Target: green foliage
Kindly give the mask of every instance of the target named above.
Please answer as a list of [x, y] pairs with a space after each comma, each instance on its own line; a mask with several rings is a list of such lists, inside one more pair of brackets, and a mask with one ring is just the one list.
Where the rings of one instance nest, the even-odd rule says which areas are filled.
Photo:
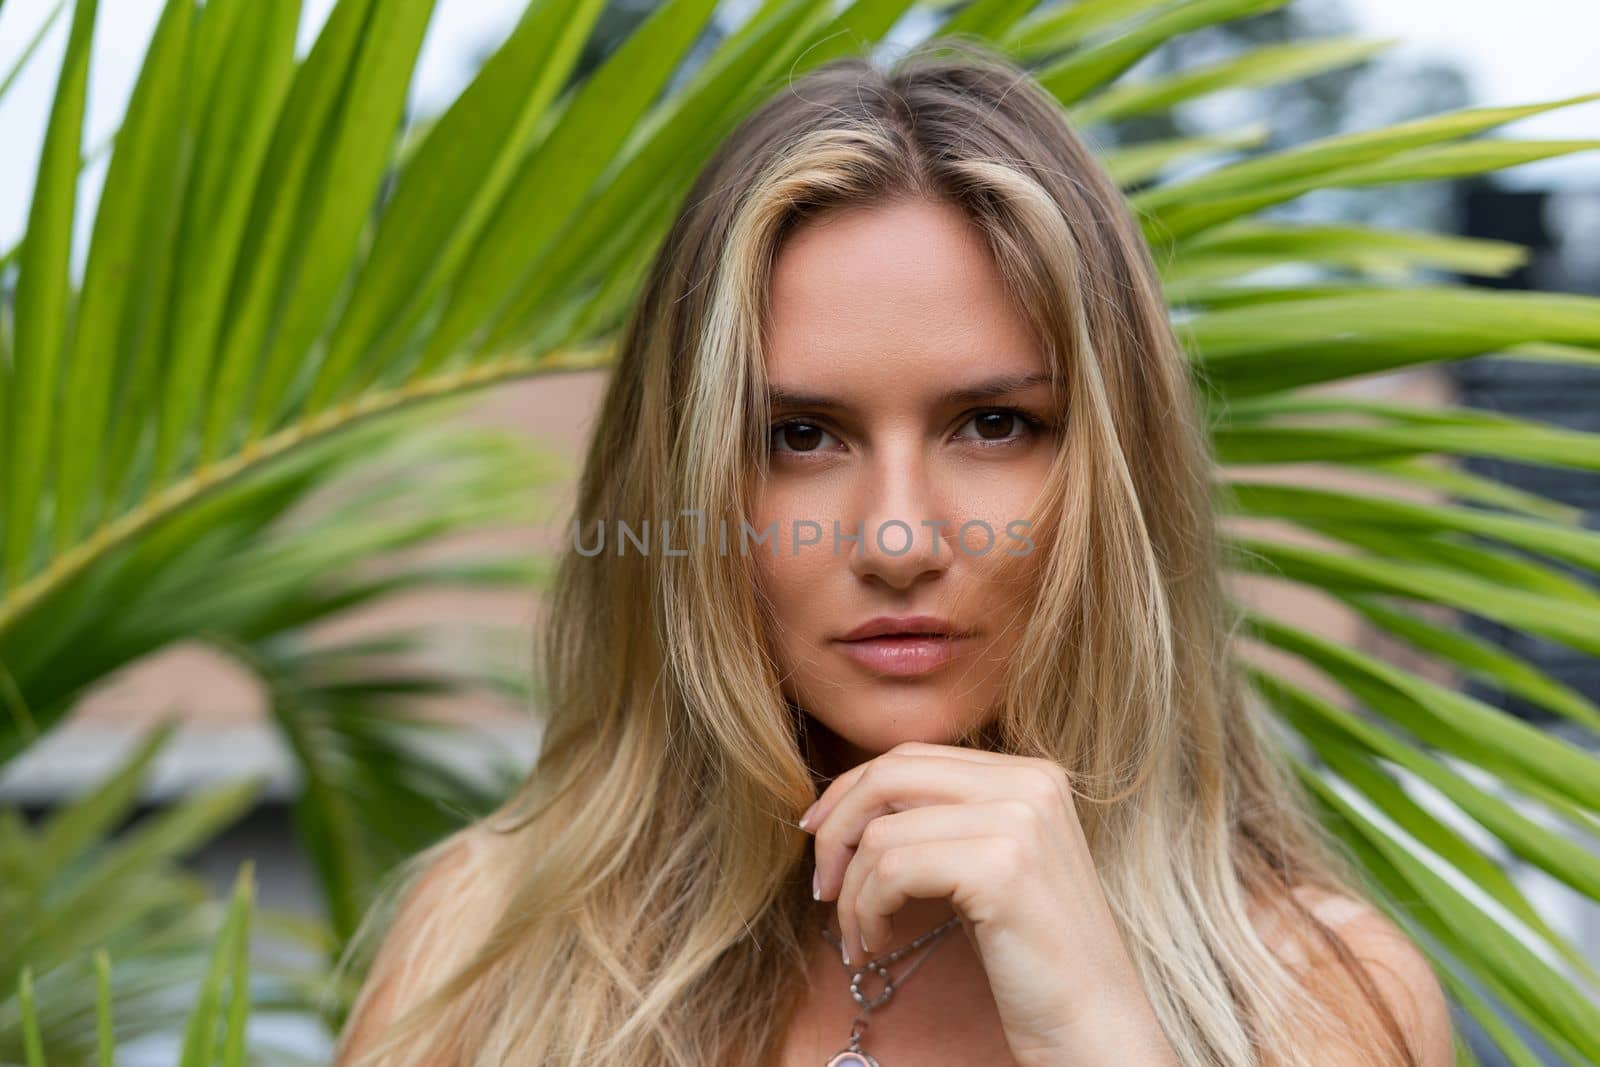
[[[196, 985], [207, 992], [191, 1018], [191, 1043], [203, 1037], [220, 988], [217, 960], [225, 958], [238, 975], [246, 957], [251, 864], [245, 864], [232, 905], [221, 911], [204, 878], [183, 869], [180, 862], [250, 810], [259, 797], [261, 782], [249, 779], [208, 788], [123, 826], [133, 812], [154, 761], [177, 725], [170, 719], [149, 732], [122, 763], [91, 790], [30, 827], [15, 808], [0, 809], [0, 927], [14, 934], [0, 944], [0, 972], [21, 976], [14, 993], [0, 993], [0, 1063], [35, 1062], [46, 1048], [53, 1063], [83, 1063], [98, 1047], [101, 1063], [109, 1063], [110, 1019], [116, 1015], [120, 1039], [172, 1031], [189, 1014]], [[255, 1002], [306, 1013], [322, 977], [264, 965], [256, 975]], [[268, 913], [268, 925], [282, 937], [306, 941], [302, 923]], [[231, 1011], [242, 1012], [252, 997], [238, 996]], [[217, 955], [207, 970], [208, 947], [218, 938]], [[247, 991], [249, 982], [235, 976], [232, 988]]]
[[[81, 279], [69, 268], [96, 0], [77, 0], [22, 241], [0, 263], [0, 765], [58, 723], [84, 691], [123, 666], [179, 640], [205, 641], [257, 675], [306, 781], [295, 822], [321, 877], [329, 921], [322, 947], [336, 952], [391, 864], [494, 798], [428, 756], [407, 699], [509, 685], [499, 664], [396, 668], [425, 632], [331, 645], [312, 628], [393, 594], [436, 586], [537, 587], [539, 561], [418, 554], [455, 532], [533, 519], [539, 491], [564, 473], [506, 437], [441, 423], [440, 401], [501, 382], [603, 364], [644, 269], [702, 161], [741, 116], [793, 76], [885, 38], [911, 0], [770, 0], [690, 66], [711, 22], [712, 0], [665, 0], [591, 71], [577, 69], [602, 15], [599, 0], [537, 0], [449, 109], [409, 124], [402, 112], [432, 0], [338, 0], [308, 55], [293, 55], [299, 0], [168, 0], [114, 143]], [[1595, 471], [1597, 437], [1494, 414], [1337, 397], [1319, 388], [1382, 371], [1490, 354], [1592, 365], [1600, 360], [1600, 300], [1559, 294], [1468, 291], [1435, 277], [1440, 270], [1494, 277], [1524, 261], [1518, 245], [1364, 226], [1289, 224], [1269, 212], [1317, 189], [1383, 187], [1479, 174], [1597, 146], [1593, 141], [1534, 142], [1483, 137], [1500, 126], [1592, 96], [1515, 107], [1471, 108], [1260, 152], [1264, 129], [1120, 145], [1106, 156], [1150, 239], [1225, 464], [1326, 463], [1382, 488], [1325, 491], [1223, 470], [1219, 506], [1280, 531], [1233, 535], [1240, 564], [1329, 594], [1425, 657], [1547, 707], [1593, 746], [1600, 710], [1523, 659], [1471, 637], [1434, 609], [1478, 615], [1591, 655], [1600, 649], [1599, 540], [1569, 508], [1451, 466], [1452, 456], [1482, 456]], [[1518, 1064], [1536, 1062], [1507, 1020], [1518, 1020], [1570, 1063], [1600, 1062], [1596, 976], [1485, 850], [1458, 831], [1464, 823], [1590, 900], [1600, 900], [1600, 870], [1584, 847], [1600, 825], [1600, 763], [1589, 749], [1414, 674], [1258, 613], [1252, 635], [1304, 662], [1351, 699], [1352, 712], [1252, 666], [1326, 819], [1369, 872], [1384, 908], [1428, 950], [1453, 997]], [[125, 768], [36, 830], [0, 813], [0, 929], [23, 931], [0, 949], [0, 973], [20, 974], [16, 998], [0, 1001], [0, 1056], [16, 1062], [110, 1062], [112, 1007], [125, 1037], [179, 1018], [147, 1002], [189, 973], [204, 984], [184, 1030], [183, 1063], [241, 1062], [247, 996], [248, 865], [202, 969], [203, 896], [175, 860], [243, 808], [247, 787], [201, 795], [108, 845], [156, 740]], [[955, 9], [935, 32], [980, 36], [1027, 65], [1084, 127], [1151, 115], [1229, 88], [1280, 85], [1364, 60], [1388, 43], [1347, 39], [1266, 45], [1203, 68], [1136, 82], [1124, 74], [1173, 37], [1279, 10], [1286, 0], [978, 0]], [[1450, 821], [1412, 798], [1410, 782], [1423, 782], [1452, 808]], [[1317, 271], [1313, 282], [1271, 281], [1285, 265]], [[1173, 179], [1174, 163], [1217, 164]], [[1419, 488], [1454, 499], [1420, 504]]]
[[[254, 898], [254, 863], [248, 860], [242, 864], [193, 1007], [186, 1024], [179, 1067], [241, 1067], [246, 1061], [246, 1032], [251, 1006], [249, 959], [249, 936]], [[115, 1067], [110, 959], [104, 948], [94, 951], [96, 1034], [96, 1062], [103, 1067]], [[40, 1012], [35, 994], [31, 965], [22, 966], [17, 997], [27, 1067], [45, 1067], [49, 1061], [45, 1055]], [[57, 1054], [53, 1062], [83, 1062], [82, 1055], [69, 1058]]]

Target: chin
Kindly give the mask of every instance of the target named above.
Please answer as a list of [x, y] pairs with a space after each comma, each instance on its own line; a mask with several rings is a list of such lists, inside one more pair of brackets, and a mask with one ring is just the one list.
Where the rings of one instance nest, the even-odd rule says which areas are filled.
[[835, 704], [815, 717], [848, 745], [871, 755], [878, 755], [903, 742], [915, 741], [933, 744], [951, 744], [960, 732], [960, 728], [975, 712], [957, 708], [935, 698], [913, 694], [902, 694], [881, 700], [864, 702], [852, 701], [846, 706]]

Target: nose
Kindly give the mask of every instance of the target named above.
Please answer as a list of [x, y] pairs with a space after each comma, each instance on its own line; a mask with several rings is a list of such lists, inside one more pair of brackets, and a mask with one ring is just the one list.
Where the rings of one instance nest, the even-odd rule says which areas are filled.
[[920, 580], [933, 580], [952, 564], [955, 548], [949, 540], [953, 533], [933, 484], [926, 456], [913, 443], [883, 447], [865, 467], [854, 497], [861, 504], [853, 509], [855, 526], [841, 533], [860, 533], [860, 541], [851, 546], [850, 561], [852, 571], [863, 580], [876, 580], [898, 591], [908, 590]]

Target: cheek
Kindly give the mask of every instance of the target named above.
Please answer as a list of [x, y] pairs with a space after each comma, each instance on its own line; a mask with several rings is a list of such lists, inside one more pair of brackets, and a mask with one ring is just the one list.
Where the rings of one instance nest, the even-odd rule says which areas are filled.
[[[754, 533], [748, 545], [768, 611], [780, 625], [777, 632], [789, 641], [793, 639], [799, 621], [814, 613], [815, 607], [811, 599], [820, 596], [821, 583], [828, 561], [815, 545], [803, 547], [796, 555], [792, 542], [796, 534], [796, 524], [809, 520], [819, 522], [827, 529], [828, 519], [800, 494], [768, 487], [757, 494], [750, 521]], [[802, 538], [812, 538], [815, 532], [806, 527], [799, 533]], [[752, 538], [769, 534], [768, 543], [758, 543]]]
[[[1045, 484], [1049, 469], [1047, 458], [1037, 462], [1017, 465], [1003, 469], [977, 467], [952, 472], [947, 483], [949, 487], [948, 510], [952, 524], [948, 531], [953, 537], [963, 522], [984, 523], [994, 534], [996, 551], [1015, 544], [1008, 535], [1008, 523], [1027, 519]], [[988, 534], [982, 527], [974, 526], [965, 533], [966, 544], [974, 551], [981, 550]]]

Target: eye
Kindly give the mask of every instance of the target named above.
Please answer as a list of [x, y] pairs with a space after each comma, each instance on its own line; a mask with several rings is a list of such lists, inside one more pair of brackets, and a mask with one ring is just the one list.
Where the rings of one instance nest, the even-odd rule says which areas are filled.
[[[770, 430], [769, 448], [775, 452], [790, 452], [798, 454], [806, 454], [821, 451], [820, 440], [833, 437], [815, 422], [797, 418], [774, 423]], [[778, 447], [780, 443], [789, 447]]]
[[976, 425], [980, 436], [967, 440], [976, 440], [987, 446], [1008, 444], [1034, 437], [1047, 427], [1045, 422], [1017, 408], [1001, 407], [975, 411], [966, 425]]
[[[966, 440], [977, 442], [982, 448], [1017, 444], [1040, 435], [1049, 428], [1050, 424], [1018, 408], [999, 407], [976, 410], [962, 426], [977, 426], [978, 437], [957, 435]], [[800, 455], [822, 454], [841, 443], [815, 419], [796, 417], [773, 423], [770, 430], [769, 447], [770, 452]], [[835, 443], [831, 446], [825, 443], [830, 440]]]

